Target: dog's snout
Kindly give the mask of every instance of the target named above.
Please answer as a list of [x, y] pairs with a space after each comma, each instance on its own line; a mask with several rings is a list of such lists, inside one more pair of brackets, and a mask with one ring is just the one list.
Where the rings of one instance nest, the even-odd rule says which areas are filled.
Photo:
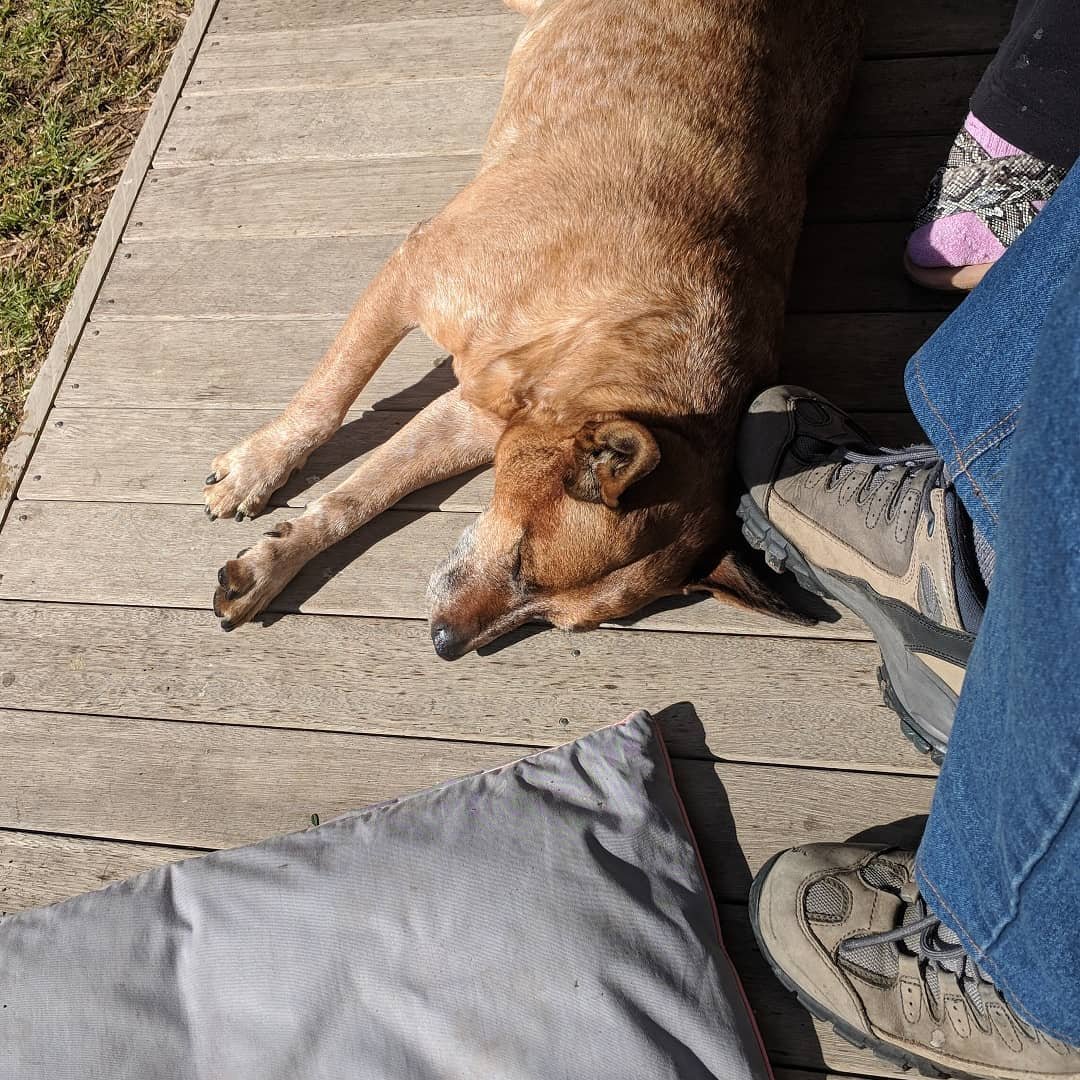
[[439, 657], [445, 660], [455, 660], [464, 654], [463, 641], [449, 624], [441, 621], [437, 621], [431, 625], [431, 636], [434, 648]]

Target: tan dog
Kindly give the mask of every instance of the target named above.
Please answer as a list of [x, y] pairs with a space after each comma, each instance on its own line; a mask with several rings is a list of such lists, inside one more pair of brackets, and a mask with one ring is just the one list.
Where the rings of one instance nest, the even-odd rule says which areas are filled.
[[786, 289], [804, 207], [806, 173], [847, 90], [858, 48], [856, 0], [518, 0], [510, 4], [530, 17], [509, 62], [504, 94], [476, 177], [438, 216], [414, 229], [366, 290], [325, 356], [282, 415], [215, 460], [204, 497], [211, 516], [252, 515], [337, 430], [359, 391], [396, 344], [417, 325], [453, 356], [459, 387], [436, 400], [369, 457], [349, 479], [220, 569], [213, 607], [227, 629], [252, 619], [311, 558], [418, 488], [494, 461], [493, 505], [470, 528], [430, 585], [432, 638], [440, 656], [456, 657], [531, 619], [580, 630], [629, 614], [658, 597], [696, 589], [778, 613], [785, 607], [739, 559], [727, 485], [737, 421], [752, 389], [775, 375]]

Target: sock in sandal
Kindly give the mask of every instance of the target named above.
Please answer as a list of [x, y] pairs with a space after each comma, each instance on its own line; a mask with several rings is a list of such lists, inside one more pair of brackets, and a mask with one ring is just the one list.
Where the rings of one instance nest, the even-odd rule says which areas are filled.
[[995, 261], [1037, 214], [1064, 177], [1065, 170], [1030, 155], [998, 136], [970, 112], [949, 151], [946, 162], [936, 173], [906, 246], [910, 261], [919, 267], [958, 267]]

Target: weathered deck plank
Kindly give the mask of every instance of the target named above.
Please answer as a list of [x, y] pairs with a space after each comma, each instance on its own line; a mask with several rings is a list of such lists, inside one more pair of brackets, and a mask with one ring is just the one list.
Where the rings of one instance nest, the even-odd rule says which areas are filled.
[[[250, 409], [280, 410], [288, 402], [339, 329], [343, 314], [311, 319], [206, 319], [132, 322], [102, 321], [94, 323], [85, 335], [56, 401], [63, 406]], [[419, 332], [408, 336], [374, 375], [357, 398], [355, 409], [417, 410], [456, 383], [444, 352]]]
[[[303, 381], [342, 323], [344, 311], [321, 318], [295, 319], [217, 317], [142, 321], [98, 321], [86, 333], [56, 400], [64, 407], [111, 407], [243, 409], [281, 410]], [[908, 408], [901, 381], [905, 362], [942, 322], [943, 312], [877, 313], [797, 315], [788, 317], [781, 379], [813, 387], [843, 406], [854, 410], [900, 411]], [[358, 396], [355, 409], [416, 410], [454, 384], [449, 365], [436, 366], [444, 354], [420, 333], [407, 337]]]
[[[481, 149], [501, 95], [502, 78], [488, 77], [366, 86], [342, 85], [312, 89], [290, 87], [229, 94], [187, 95], [155, 157], [155, 168], [211, 162], [226, 163], [316, 159], [349, 159], [477, 153]], [[869, 61], [860, 66], [850, 108], [841, 122], [841, 130], [850, 135], [902, 135], [954, 132], [965, 115], [968, 99], [986, 64], [985, 55]]]
[[395, 248], [401, 237], [376, 236], [259, 240], [177, 241], [162, 245], [150, 244], [128, 245], [107, 279], [94, 310], [94, 319], [229, 316], [323, 316], [350, 310], [365, 285]]
[[[99, 888], [169, 862], [196, 856], [201, 852], [180, 848], [62, 836], [22, 831], [0, 830], [0, 915], [60, 901], [79, 893]], [[732, 954], [774, 1062], [792, 1061], [805, 1065], [825, 1059], [835, 1068], [858, 1069], [877, 1075], [893, 1075], [880, 1063], [844, 1043], [825, 1025], [812, 1026], [794, 998], [780, 987], [750, 941], [745, 909], [739, 904], [721, 903], [719, 909], [726, 946]], [[845, 1073], [843, 1077], [779, 1070], [776, 1080], [859, 1080]]]
[[[477, 770], [496, 768], [523, 755], [506, 746], [337, 733], [0, 711], [8, 779], [0, 792], [0, 827], [154, 842], [185, 847], [218, 848], [253, 842], [276, 833], [304, 828], [314, 812], [324, 821], [342, 812], [411, 793]], [[675, 776], [697, 834], [706, 838], [707, 867], [721, 900], [744, 901], [750, 876], [778, 849], [792, 842], [834, 839], [880, 826], [882, 804], [903, 819], [927, 813], [933, 785], [930, 779], [675, 759]], [[81, 748], [77, 757], [56, 752], [74, 741]]]
[[[210, 523], [197, 507], [138, 503], [22, 501], [0, 537], [0, 599], [77, 602], [208, 609], [218, 567], [281, 520], [295, 516], [293, 509], [275, 509], [253, 521]], [[383, 514], [312, 561], [269, 607], [271, 613], [306, 613], [425, 620], [427, 613], [425, 594], [429, 576], [474, 519], [474, 514], [451, 512], [430, 513], [394, 509]], [[819, 605], [830, 621], [804, 626], [703, 597], [696, 603], [662, 607], [633, 617], [628, 623], [638, 629], [866, 640], [869, 632], [859, 620]], [[79, 537], [75, 552], [63, 559], [55, 557], [73, 537]]]
[[988, 63], [989, 56], [962, 54], [944, 56], [864, 61], [857, 70], [847, 109], [841, 121], [841, 131], [849, 135], [875, 136], [940, 132], [954, 134], [966, 115], [970, 97]]
[[[202, 505], [202, 487], [208, 461], [218, 447], [229, 447], [277, 415], [267, 411], [174, 409], [170, 410], [71, 408], [56, 408], [34, 458], [34, 472], [24, 481], [18, 497], [25, 500], [156, 503]], [[408, 412], [382, 411], [355, 414], [328, 444], [313, 454], [304, 470], [271, 497], [271, 505], [301, 507], [339, 484], [372, 450], [399, 429], [414, 415]], [[404, 510], [478, 512], [486, 507], [492, 494], [492, 475], [489, 469], [446, 481], [406, 496], [395, 508]], [[883, 445], [907, 445], [920, 437], [918, 425], [910, 413], [854, 413], [854, 417]], [[87, 468], [87, 462], [107, 462], [107, 468]]]
[[[270, 411], [165, 409], [113, 409], [56, 407], [35, 455], [33, 472], [25, 479], [18, 496], [23, 500], [121, 502], [202, 505], [202, 486], [210, 458], [219, 450], [233, 445], [276, 415]], [[380, 411], [355, 414], [329, 443], [311, 456], [304, 470], [271, 497], [271, 505], [301, 507], [341, 482], [368, 454], [412, 418], [409, 412]], [[492, 473], [485, 470], [428, 487], [405, 497], [395, 508], [404, 510], [478, 512], [488, 505], [492, 491]], [[853, 414], [881, 444], [893, 446], [910, 444], [920, 438], [918, 426], [910, 413]]]
[[472, 78], [503, 79], [508, 55], [526, 23], [522, 17], [505, 9], [500, 14], [428, 19], [411, 18], [406, 25], [398, 22], [358, 24], [337, 27], [279, 31], [215, 32], [209, 36], [190, 75], [184, 94], [188, 101], [203, 95], [283, 89], [294, 90]]
[[353, 235], [401, 235], [421, 220], [435, 213], [474, 176], [480, 161], [477, 154], [453, 156], [350, 161], [196, 165], [154, 171], [138, 202], [137, 221], [142, 223], [129, 229], [125, 242], [232, 238]]
[[1016, 0], [885, 0], [865, 0], [864, 7], [866, 23], [864, 46], [867, 55], [901, 56], [967, 52], [994, 52], [1008, 30]]
[[0, 638], [6, 643], [0, 669], [0, 707], [329, 730], [530, 745], [554, 745], [643, 706], [660, 716], [674, 754], [690, 756], [928, 774], [935, 770], [898, 735], [895, 716], [883, 705], [872, 674], [878, 662], [877, 648], [867, 643], [602, 630], [579, 636], [552, 631], [515, 637], [502, 648], [447, 665], [435, 657], [424, 622], [295, 615], [224, 636], [209, 612], [76, 604], [2, 602], [0, 606]]
[[0, 917], [30, 908], [59, 902], [84, 892], [95, 890], [165, 864], [196, 855], [201, 852], [175, 847], [64, 836], [0, 828]]
[[954, 294], [923, 289], [910, 281], [899, 267], [910, 226], [910, 222], [862, 222], [850, 223], [810, 224], [804, 228], [796, 253], [787, 307], [793, 312], [888, 312], [949, 311], [957, 305], [958, 297]]
[[499, 0], [365, 0], [361, 5], [352, 0], [307, 0], [299, 5], [289, 0], [220, 0], [215, 19], [213, 30], [220, 33], [235, 32], [310, 29], [402, 20], [483, 15], [494, 16], [507, 13], [506, 5]]
[[[366, 284], [396, 246], [397, 237], [336, 236], [271, 239], [188, 241], [128, 244], [108, 277], [94, 310], [94, 319], [203, 317], [210, 316], [312, 317], [348, 312]], [[789, 306], [792, 312], [900, 312], [949, 310], [957, 304], [954, 295], [920, 288], [903, 276], [899, 261], [909, 226], [898, 221], [807, 225], [796, 256]]]
[[945, 134], [834, 139], [827, 147], [820, 163], [810, 178], [806, 219], [811, 222], [862, 221], [897, 221], [909, 224], [922, 205], [929, 181], [946, 156], [951, 137]]
[[155, 168], [210, 162], [268, 162], [298, 159], [352, 159], [477, 153], [482, 147], [501, 95], [502, 79], [484, 78], [365, 87], [341, 87], [317, 90], [291, 90], [191, 97], [187, 107], [177, 112], [155, 159]]
[[[510, 14], [410, 20], [407, 24], [389, 23], [278, 31], [212, 33], [199, 55], [184, 94], [190, 115], [176, 127], [182, 134], [185, 121], [214, 128], [215, 109], [200, 110], [199, 97], [265, 92], [265, 106], [274, 109], [274, 93], [385, 86], [390, 83], [432, 82], [445, 84], [455, 80], [493, 80], [501, 87], [507, 57], [525, 24], [520, 15]], [[873, 60], [862, 63], [841, 129], [854, 134], [950, 130], [962, 119], [970, 93], [986, 65], [985, 55], [959, 55], [897, 60]], [[161, 154], [163, 162], [184, 160], [182, 148]], [[463, 109], [486, 99], [462, 98]], [[457, 88], [442, 86], [442, 93], [454, 97]], [[385, 111], [388, 117], [401, 106], [399, 102]]]
[[[866, 29], [864, 47], [867, 54], [893, 56], [986, 51], [995, 51], [1008, 27], [1014, 5], [1012, 0], [905, 0], [866, 0]], [[309, 0], [299, 5], [288, 0], [221, 0], [214, 24], [214, 33], [297, 30], [340, 27], [413, 18], [478, 15], [497, 15], [507, 10], [500, 0], [367, 0], [360, 6], [353, 0]]]
[[[202, 165], [156, 170], [140, 196], [133, 224], [124, 242], [350, 235], [401, 235], [417, 222], [437, 212], [474, 175], [480, 159], [475, 154], [448, 157], [381, 159], [350, 161]], [[949, 147], [947, 135], [836, 140], [829, 149], [813, 181], [807, 214], [809, 221], [910, 221], [922, 201], [927, 182]]]
[[[34, 459], [34, 471], [25, 480], [19, 495], [24, 500], [76, 501], [81, 500], [200, 505], [209, 459], [220, 449], [226, 449], [277, 415], [273, 412], [175, 409], [171, 410], [56, 408]], [[330, 442], [311, 456], [304, 470], [273, 495], [271, 505], [300, 507], [339, 484], [372, 450], [396, 432], [415, 414], [407, 412], [381, 411], [356, 414]], [[428, 487], [405, 497], [395, 508], [403, 510], [478, 512], [488, 504], [492, 488], [492, 476], [487, 470]], [[107, 467], [87, 467], [87, 462], [107, 463]]]

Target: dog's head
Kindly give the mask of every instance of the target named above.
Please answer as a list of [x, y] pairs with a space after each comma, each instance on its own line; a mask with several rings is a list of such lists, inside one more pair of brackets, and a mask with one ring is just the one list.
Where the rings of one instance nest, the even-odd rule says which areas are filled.
[[459, 657], [529, 621], [543, 621], [567, 630], [584, 630], [626, 616], [660, 597], [701, 590], [745, 606], [791, 615], [786, 603], [755, 576], [730, 543], [737, 531], [726, 497], [726, 467], [730, 462], [729, 446], [703, 446], [689, 426], [608, 413], [560, 426], [530, 418], [509, 424], [496, 449], [494, 494], [491, 506], [466, 532], [430, 583], [431, 634], [436, 651], [446, 660]]

